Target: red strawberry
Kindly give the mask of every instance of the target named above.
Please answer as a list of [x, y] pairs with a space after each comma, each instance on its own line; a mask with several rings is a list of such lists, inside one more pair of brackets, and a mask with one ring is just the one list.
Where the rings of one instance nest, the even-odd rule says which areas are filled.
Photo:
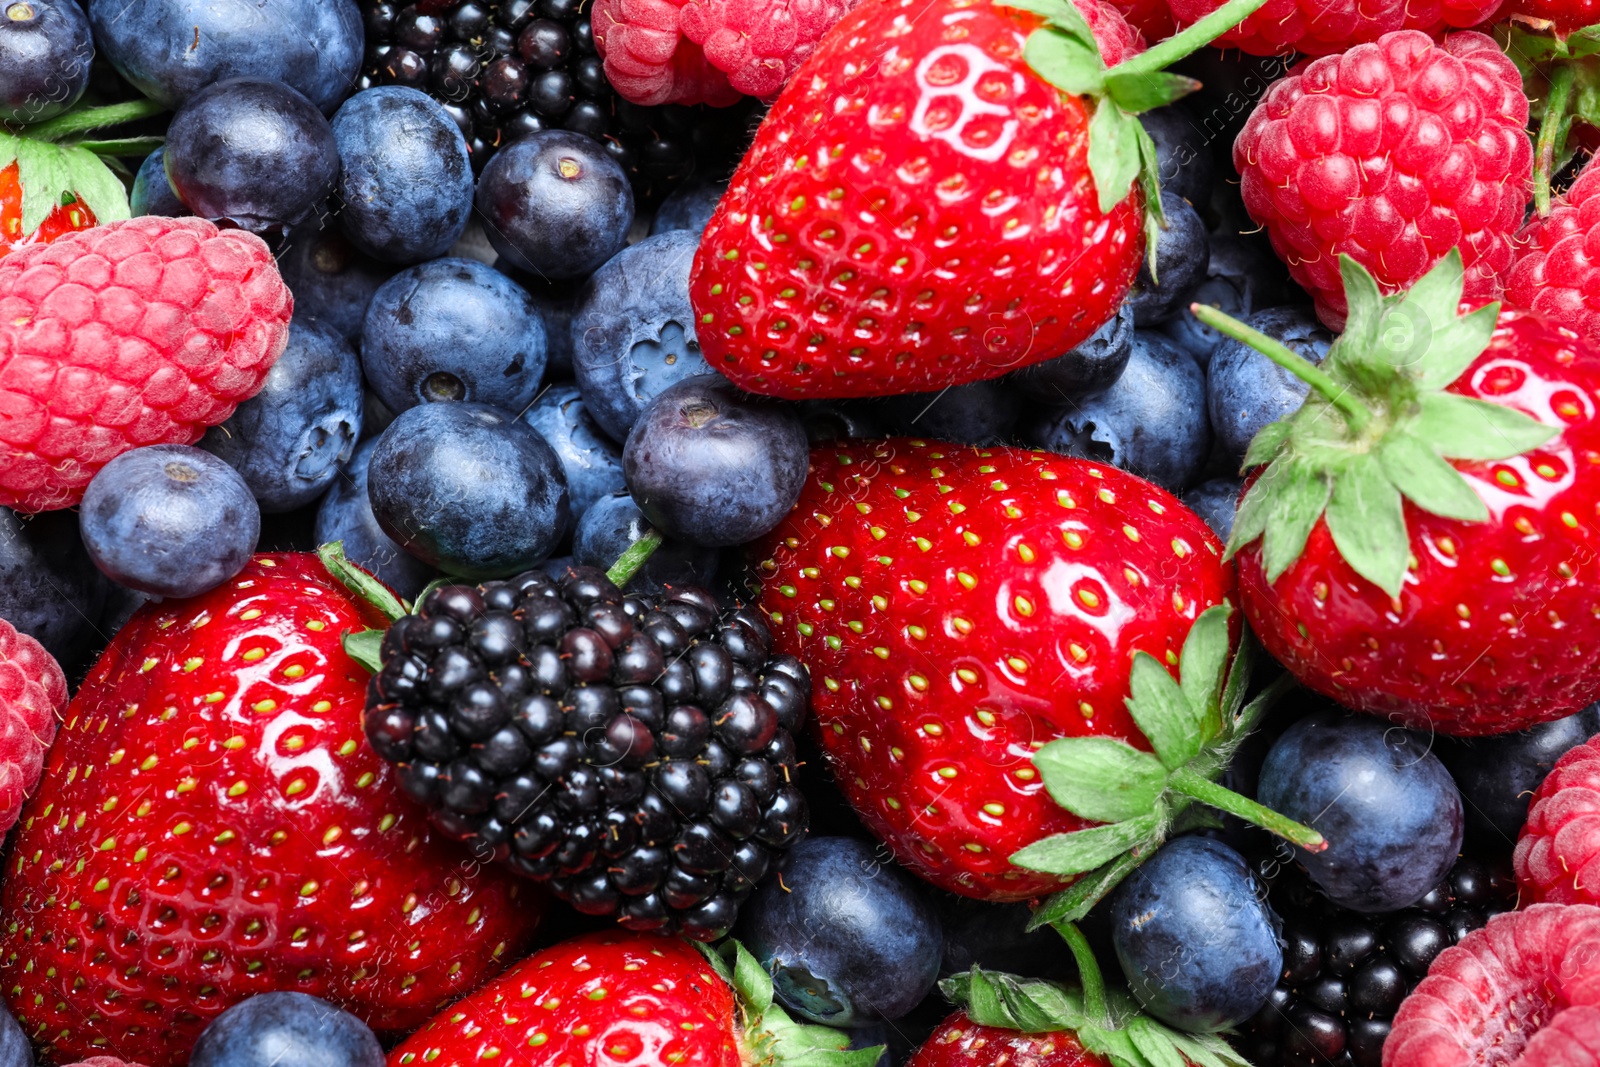
[[1600, 194], [1600, 167], [1588, 164], [1564, 195], [1555, 199], [1547, 215], [1533, 215], [1520, 233], [1516, 259], [1506, 283], [1506, 302], [1509, 306], [1538, 311], [1578, 332], [1589, 344], [1600, 345]]
[[1517, 69], [1490, 37], [1475, 33], [1452, 34], [1438, 45], [1422, 32], [1401, 31], [1314, 62], [1273, 84], [1251, 115], [1233, 148], [1247, 210], [1265, 229], [1291, 276], [1313, 296], [1320, 319], [1337, 330], [1344, 321], [1345, 303], [1338, 256], [1348, 254], [1373, 274], [1386, 292], [1409, 286], [1452, 249], [1460, 249], [1468, 269], [1467, 296], [1484, 300], [1496, 298], [1511, 267], [1514, 241], [1529, 196], [1533, 154], [1527, 133], [1528, 105]]
[[1014, 1064], [1018, 1067], [1111, 1067], [1111, 1060], [1085, 1049], [1077, 1036], [1068, 1031], [1023, 1032], [1019, 1030], [977, 1025], [963, 1012], [955, 1012], [938, 1026], [909, 1062], [908, 1067], [988, 1067], [995, 1064]]
[[1346, 330], [1317, 370], [1269, 339], [1208, 308], [1196, 309], [1204, 321], [1250, 343], [1315, 386], [1300, 412], [1263, 430], [1250, 447], [1247, 463], [1269, 465], [1242, 499], [1229, 550], [1238, 554], [1241, 595], [1248, 620], [1268, 650], [1306, 685], [1350, 707], [1390, 717], [1409, 726], [1459, 735], [1513, 731], [1568, 714], [1600, 698], [1591, 650], [1600, 639], [1595, 553], [1600, 477], [1591, 458], [1600, 453], [1600, 358], [1570, 331], [1532, 314], [1486, 308], [1460, 317], [1461, 259], [1453, 253], [1404, 296], [1381, 298], [1373, 279], [1347, 257], [1344, 261], [1351, 311]]
[[1531, 902], [1600, 904], [1600, 735], [1562, 755], [1533, 796], [1525, 825], [1515, 848], [1514, 861], [1522, 901]]
[[63, 202], [52, 204], [42, 220], [31, 226], [24, 225], [32, 220], [25, 215], [25, 193], [18, 163], [14, 161], [0, 170], [0, 258], [16, 249], [35, 243], [48, 243], [65, 234], [93, 227], [98, 221], [93, 210], [69, 193]]
[[1430, 966], [1428, 976], [1399, 1007], [1383, 1049], [1383, 1067], [1477, 1067], [1490, 1064], [1511, 1067], [1590, 1067], [1600, 1060], [1600, 908], [1588, 905], [1539, 904], [1522, 911], [1503, 913], [1440, 954]]
[[[1160, 839], [1165, 827], [1166, 772], [1206, 756], [1222, 725], [1214, 693], [1231, 643], [1223, 606], [1233, 595], [1233, 575], [1207, 526], [1169, 493], [1116, 468], [1045, 453], [896, 439], [818, 447], [798, 505], [761, 547], [762, 606], [771, 616], [777, 647], [804, 660], [812, 676], [816, 727], [842, 789], [865, 823], [910, 869], [947, 890], [989, 900], [1024, 900], [1067, 885], [1074, 875]], [[1033, 850], [1026, 870], [1013, 857], [1027, 846], [1048, 852], [1059, 837], [1107, 844], [1088, 866], [1073, 866]], [[1183, 723], [1151, 722], [1156, 691], [1175, 693], [1180, 658], [1189, 675]], [[1102, 757], [1155, 776], [1136, 785], [1093, 762]], [[1208, 616], [1203, 652], [1190, 660], [1189, 637]], [[1104, 803], [1124, 787], [1143, 804]]]
[[59, 717], [67, 705], [67, 682], [56, 660], [33, 637], [18, 632], [11, 624], [0, 618], [0, 836], [9, 831], [15, 823], [26, 798], [39, 781], [45, 754], [56, 736]]
[[76, 145], [52, 143], [52, 130], [56, 135], [85, 133], [97, 127], [133, 119], [162, 110], [154, 104], [138, 103], [83, 109], [28, 128], [27, 136], [16, 136], [0, 131], [0, 257], [32, 244], [48, 243], [66, 234], [129, 217], [129, 202], [121, 180], [92, 152]]
[[[1501, 5], [1501, 0], [1296, 0], [1271, 0], [1217, 42], [1219, 46], [1234, 47], [1255, 55], [1301, 54], [1319, 56], [1342, 52], [1355, 45], [1375, 41], [1387, 33], [1414, 29], [1436, 37], [1447, 29], [1468, 29], [1489, 20]], [[1180, 24], [1191, 24], [1220, 6], [1217, 0], [1168, 0], [1172, 14]]]
[[381, 1030], [420, 1026], [441, 1003], [478, 985], [523, 947], [541, 913], [527, 887], [435, 838], [423, 813], [398, 788], [394, 769], [364, 745], [361, 719], [368, 677], [340, 647], [340, 634], [380, 622], [377, 612], [339, 585], [312, 554], [258, 555], [236, 578], [202, 597], [145, 607], [120, 631], [69, 707], [38, 794], [23, 812], [0, 905], [9, 922], [0, 936], [0, 986], [24, 1029], [59, 1061], [106, 1050], [157, 1067], [181, 1064], [205, 1023], [231, 1005], [260, 991], [295, 990], [332, 1000]]
[[26, 247], [0, 260], [0, 505], [28, 512], [76, 505], [90, 479], [104, 464], [130, 448], [157, 443], [192, 443], [257, 390], [286, 345], [293, 301], [264, 242], [243, 230], [221, 231], [204, 220], [142, 217], [64, 236], [51, 244]]
[[441, 1014], [390, 1054], [387, 1067], [566, 1067], [741, 1067], [744, 1063], [780, 1067], [803, 1050], [817, 1058], [803, 1060], [818, 1067], [872, 1067], [882, 1049], [841, 1052], [849, 1036], [819, 1027], [797, 1026], [772, 1001], [771, 979], [741, 947], [733, 970], [678, 939], [627, 933], [599, 933], [580, 937], [541, 951]]

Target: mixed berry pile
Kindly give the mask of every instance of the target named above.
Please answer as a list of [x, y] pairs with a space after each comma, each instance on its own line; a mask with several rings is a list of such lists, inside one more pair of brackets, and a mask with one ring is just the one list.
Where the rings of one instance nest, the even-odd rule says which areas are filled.
[[153, 0], [0, 0], [0, 1067], [1596, 1067], [1600, 1056], [1600, 327], [1600, 8], [1570, 0]]

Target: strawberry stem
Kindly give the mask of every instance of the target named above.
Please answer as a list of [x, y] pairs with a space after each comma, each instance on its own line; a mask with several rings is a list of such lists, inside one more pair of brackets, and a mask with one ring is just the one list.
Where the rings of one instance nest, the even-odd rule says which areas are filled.
[[1070, 922], [1058, 922], [1052, 926], [1066, 943], [1075, 959], [1084, 1002], [1085, 1013], [1097, 1027], [1107, 1030], [1115, 1029], [1114, 1021], [1110, 1016], [1104, 981], [1092, 949], [1085, 936], [1075, 924]]
[[1373, 418], [1372, 412], [1330, 376], [1277, 340], [1231, 317], [1217, 308], [1195, 303], [1189, 309], [1201, 322], [1223, 334], [1249, 346], [1312, 387], [1344, 415], [1353, 433], [1359, 435], [1369, 426]]
[[1164, 69], [1172, 63], [1193, 53], [1234, 28], [1264, 5], [1265, 0], [1226, 0], [1228, 1], [1196, 22], [1137, 55], [1128, 58], [1110, 69], [1110, 74], [1150, 74]]
[[607, 572], [607, 577], [620, 589], [626, 586], [662, 544], [663, 538], [659, 532], [651, 530], [624, 551]]
[[137, 100], [118, 104], [80, 109], [26, 128], [21, 134], [32, 140], [48, 142], [58, 142], [73, 135], [150, 117], [161, 113], [166, 109], [152, 100]]
[[397, 620], [407, 613], [405, 603], [379, 580], [349, 561], [345, 555], [341, 540], [319, 546], [317, 554], [330, 574], [353, 595], [371, 605], [390, 622]]
[[1551, 182], [1555, 168], [1555, 158], [1565, 145], [1571, 122], [1569, 111], [1574, 80], [1573, 67], [1567, 63], [1557, 63], [1549, 76], [1549, 87], [1544, 115], [1541, 119], [1536, 144], [1534, 178], [1534, 198], [1537, 212], [1542, 217], [1549, 214], [1552, 191]]
[[1310, 852], [1320, 852], [1327, 848], [1326, 839], [1314, 829], [1307, 827], [1204, 777], [1188, 767], [1181, 767], [1171, 772], [1167, 781], [1167, 788], [1260, 827]]

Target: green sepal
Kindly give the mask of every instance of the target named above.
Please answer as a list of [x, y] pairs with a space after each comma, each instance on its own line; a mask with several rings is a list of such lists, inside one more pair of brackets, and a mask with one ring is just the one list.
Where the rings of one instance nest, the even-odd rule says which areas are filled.
[[382, 670], [381, 648], [384, 631], [375, 629], [347, 632], [341, 636], [341, 645], [348, 656], [370, 673], [376, 674]]
[[1075, 37], [1056, 27], [1046, 27], [1031, 34], [1025, 42], [1024, 56], [1029, 65], [1042, 77], [1063, 91], [1079, 95], [1097, 95], [1103, 91], [1105, 68], [1100, 56], [1091, 43], [1086, 46]]
[[1141, 154], [1137, 131], [1141, 129], [1137, 119], [1108, 99], [1101, 99], [1097, 103], [1089, 124], [1087, 157], [1088, 167], [1095, 182], [1100, 213], [1107, 214], [1126, 197], [1141, 169]]
[[[1231, 645], [1229, 619], [1233, 611], [1225, 601], [1205, 611], [1197, 618], [1185, 640], [1180, 657], [1180, 688], [1190, 707], [1200, 713], [1199, 734], [1203, 743], [1220, 735], [1223, 725], [1220, 697], [1228, 667]], [[1170, 767], [1183, 763], [1188, 759], [1169, 761], [1163, 759]]]
[[[1149, 813], [1166, 785], [1166, 769], [1160, 760], [1117, 739], [1105, 737], [1072, 737], [1052, 741], [1032, 756], [1050, 796], [1061, 806], [1086, 820], [1110, 824]], [[1177, 686], [1158, 664], [1154, 668], [1176, 690]]]
[[1558, 429], [1538, 422], [1521, 413], [1494, 403], [1448, 393], [1438, 393], [1419, 397], [1413, 432], [1424, 440], [1432, 442], [1443, 456], [1468, 461], [1494, 461], [1512, 458], [1545, 444], [1557, 435]]
[[452, 585], [460, 584], [460, 580], [446, 576], [432, 580], [420, 590], [411, 603], [411, 608], [414, 612], [432, 593], [441, 588]]
[[1409, 558], [1409, 547], [1400, 491], [1388, 478], [1376, 455], [1368, 453], [1353, 458], [1335, 480], [1325, 514], [1328, 529], [1339, 552], [1356, 572], [1392, 596], [1400, 592]]
[[1201, 83], [1191, 78], [1165, 71], [1159, 71], [1148, 74], [1115, 69], [1106, 72], [1103, 79], [1105, 94], [1125, 111], [1135, 114], [1165, 106], [1195, 92], [1201, 87]]
[[1562, 38], [1547, 21], [1515, 13], [1494, 31], [1504, 51], [1520, 71], [1535, 133], [1534, 198], [1539, 216], [1549, 213], [1552, 177], [1567, 167], [1578, 151], [1570, 133], [1575, 121], [1600, 129], [1600, 44], [1600, 25], [1586, 26]]
[[317, 555], [331, 575], [353, 594], [376, 609], [392, 623], [407, 614], [407, 608], [404, 602], [379, 580], [361, 568], [350, 562], [344, 553], [342, 540], [321, 545], [317, 551]]
[[50, 143], [0, 132], [0, 170], [16, 162], [22, 195], [20, 235], [32, 234], [57, 207], [75, 200], [90, 210], [99, 224], [129, 219], [131, 212], [123, 183], [93, 152], [79, 146]]
[[1140, 817], [1047, 837], [1020, 850], [1010, 857], [1012, 864], [1029, 869], [1064, 876], [1079, 874], [1091, 871], [1133, 848], [1157, 838], [1163, 828], [1167, 812], [1153, 811]]
[[1069, 887], [1050, 896], [1036, 907], [1026, 928], [1030, 932], [1046, 926], [1064, 922], [1075, 923], [1086, 917], [1096, 904], [1106, 896], [1146, 858], [1141, 849], [1136, 846], [1097, 868], [1084, 874]]

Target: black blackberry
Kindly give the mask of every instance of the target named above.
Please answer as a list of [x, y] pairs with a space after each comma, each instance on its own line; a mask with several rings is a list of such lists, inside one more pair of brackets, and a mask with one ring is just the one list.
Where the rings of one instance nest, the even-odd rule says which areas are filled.
[[679, 106], [641, 107], [620, 99], [607, 80], [592, 37], [588, 0], [426, 0], [410, 4], [374, 0], [361, 0], [366, 22], [366, 56], [359, 88], [398, 84], [426, 91], [440, 101], [462, 129], [478, 171], [501, 145], [544, 128], [560, 128], [582, 133], [602, 142], [631, 176], [640, 199], [654, 202], [698, 168], [707, 174], [731, 163], [748, 117], [745, 110]]
[[722, 613], [712, 595], [696, 588], [670, 589], [658, 602], [625, 595], [598, 569], [573, 567], [560, 582], [537, 570], [504, 582], [439, 587], [389, 629], [382, 644], [383, 667], [369, 685], [365, 730], [376, 752], [400, 766], [402, 786], [428, 808], [437, 827], [527, 877], [545, 882], [582, 913], [616, 916], [624, 926], [713, 940], [732, 928], [739, 904], [805, 829], [806, 803], [794, 780], [796, 731], [809, 707], [809, 674], [793, 657], [769, 655], [771, 636], [759, 612], [746, 608]]
[[1233, 1043], [1253, 1067], [1381, 1067], [1383, 1043], [1400, 1002], [1417, 986], [1438, 954], [1515, 903], [1515, 885], [1508, 872], [1499, 875], [1477, 859], [1460, 857], [1444, 881], [1411, 907], [1387, 914], [1365, 914], [1343, 909], [1327, 900], [1299, 867], [1285, 868], [1271, 884], [1268, 901], [1283, 921], [1284, 975], [1265, 1006], [1241, 1028]]

